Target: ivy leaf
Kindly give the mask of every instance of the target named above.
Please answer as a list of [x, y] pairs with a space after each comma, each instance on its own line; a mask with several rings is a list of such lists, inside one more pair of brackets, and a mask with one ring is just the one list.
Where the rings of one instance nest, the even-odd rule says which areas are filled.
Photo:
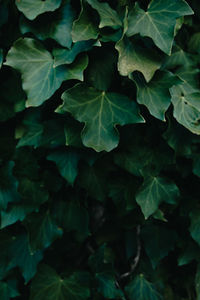
[[0, 290], [1, 300], [11, 300], [9, 299], [14, 298], [20, 296], [19, 292], [16, 289], [12, 284], [12, 282], [6, 282], [0, 281]]
[[70, 48], [72, 43], [72, 39], [71, 35], [72, 25], [74, 17], [74, 12], [71, 5], [69, 0], [66, 0], [56, 12], [50, 14], [46, 14], [39, 17], [33, 21], [30, 21], [25, 18], [22, 18], [20, 24], [20, 29], [23, 35], [28, 32], [32, 32], [37, 38], [43, 40], [51, 38], [57, 41], [61, 45], [65, 47]]
[[97, 39], [98, 35], [98, 27], [96, 24], [95, 20], [92, 19], [92, 15], [89, 8], [90, 8], [88, 4], [87, 6], [86, 3], [81, 0], [81, 10], [78, 19], [74, 21], [72, 29], [72, 38], [74, 43], [78, 42], [79, 41], [83, 41], [93, 39]]
[[62, 82], [65, 78], [65, 73], [64, 69], [58, 68], [53, 68], [54, 61], [50, 53], [46, 50], [43, 47], [40, 43], [33, 39], [27, 38], [16, 40], [13, 46], [8, 53], [6, 62], [5, 64], [10, 66], [18, 70], [22, 75], [23, 88], [26, 93], [28, 98], [25, 106], [38, 106], [53, 95], [53, 94], [60, 86]]
[[19, 202], [20, 198], [18, 193], [17, 191], [18, 183], [15, 177], [13, 176], [12, 171], [14, 166], [14, 162], [12, 161], [0, 167], [0, 209], [6, 210], [8, 203], [13, 202]]
[[103, 272], [104, 273], [97, 273], [95, 277], [96, 278], [98, 287], [97, 288], [99, 293], [100, 293], [107, 299], [122, 299], [123, 295], [122, 291], [118, 289], [117, 288], [115, 283], [117, 282], [112, 274]]
[[37, 274], [32, 283], [31, 288], [31, 293], [30, 300], [61, 300], [65, 299], [72, 300], [84, 300], [90, 298], [90, 292], [89, 288], [82, 286], [73, 273], [70, 277], [64, 278], [60, 277], [56, 272], [56, 271], [48, 266], [44, 265], [39, 268], [39, 269]]
[[194, 13], [187, 3], [183, 0], [177, 0], [172, 2], [171, 0], [160, 0], [159, 2], [156, 0], [152, 0], [149, 5], [147, 11], [145, 11], [139, 7], [140, 6], [136, 3], [134, 8], [130, 12], [128, 18], [128, 25], [127, 36], [131, 36], [138, 33], [142, 36], [147, 36], [152, 38], [157, 47], [170, 56], [173, 42], [174, 34], [175, 27], [177, 18], [186, 15], [190, 15]]
[[144, 122], [143, 118], [139, 114], [138, 109], [135, 103], [125, 96], [120, 94], [96, 91], [94, 88], [79, 84], [63, 93], [62, 98], [64, 102], [56, 111], [61, 113], [70, 112], [79, 122], [85, 122], [85, 126], [82, 132], [82, 139], [85, 146], [93, 148], [98, 152], [103, 150], [110, 151], [116, 147], [117, 147], [119, 140], [118, 132], [116, 128], [116, 124], [123, 125]]
[[146, 252], [149, 258], [154, 269], [156, 268], [161, 259], [162, 259], [167, 256], [170, 251], [174, 249], [175, 242], [177, 237], [175, 232], [159, 225], [159, 226], [154, 225], [150, 225], [143, 228], [141, 234], [144, 243], [145, 249]]
[[49, 154], [47, 157], [48, 160], [55, 162], [62, 176], [72, 185], [73, 185], [78, 173], [78, 163], [80, 159], [80, 154], [74, 150], [71, 150], [67, 149], [65, 150], [57, 150]]
[[56, 10], [60, 5], [62, 1], [63, 0], [44, 0], [46, 1], [40, 0], [19, 0], [21, 1], [16, 0], [15, 2], [18, 9], [19, 10], [29, 19], [32, 20], [36, 18], [39, 15], [45, 12], [52, 11]]
[[195, 210], [190, 213], [190, 217], [191, 223], [189, 229], [190, 233], [192, 237], [198, 244], [199, 246], [200, 244], [200, 217], [199, 210]]
[[57, 226], [51, 216], [48, 210], [46, 213], [34, 213], [26, 218], [24, 221], [24, 223], [27, 229], [28, 233], [31, 250], [34, 254], [37, 250], [44, 249], [50, 246], [53, 241], [62, 235], [62, 229]]
[[100, 44], [95, 42], [94, 40], [91, 40], [87, 41], [81, 41], [74, 44], [71, 49], [54, 49], [53, 53], [55, 61], [54, 64], [55, 69], [58, 66], [65, 64], [71, 64], [80, 53], [87, 51], [93, 48], [93, 46], [100, 46]]
[[17, 238], [15, 237], [11, 246], [9, 250], [10, 254], [10, 257], [9, 268], [13, 268], [17, 266], [19, 267], [25, 280], [25, 283], [29, 283], [27, 282], [35, 275], [37, 268], [38, 263], [42, 260], [43, 256], [41, 252], [37, 250], [34, 254], [30, 252], [27, 236], [25, 235], [18, 235]]
[[148, 49], [144, 49], [144, 48], [138, 45], [136, 41], [132, 41], [125, 36], [125, 37], [118, 42], [115, 47], [117, 50], [119, 54], [118, 67], [119, 73], [123, 76], [127, 76], [131, 74], [132, 72], [137, 71], [141, 71], [144, 76], [147, 82], [151, 80], [156, 70], [158, 70], [161, 65], [161, 61], [159, 58], [155, 53]]
[[165, 121], [165, 113], [168, 108], [170, 105], [171, 101], [171, 97], [169, 89], [174, 85], [175, 85], [181, 82], [181, 80], [173, 75], [172, 73], [168, 72], [158, 71], [155, 75], [152, 80], [148, 83], [145, 82], [141, 76], [134, 76], [132, 77], [137, 86], [137, 102], [146, 106], [152, 115], [157, 118], [163, 121]]
[[145, 278], [143, 274], [140, 274], [135, 277], [125, 288], [126, 291], [128, 296], [129, 296], [130, 300], [136, 300], [134, 299], [141, 300], [159, 300], [163, 299], [161, 295], [157, 290], [154, 284], [150, 282], [146, 279]]
[[26, 93], [28, 98], [25, 106], [37, 106], [41, 105], [44, 101], [51, 97], [54, 93], [60, 86], [64, 80], [74, 79], [83, 80], [83, 71], [86, 67], [88, 63], [87, 57], [83, 57], [78, 60], [72, 65], [68, 67], [60, 67], [56, 68], [54, 64], [54, 60], [49, 52], [43, 48], [41, 44], [35, 40], [28, 38], [20, 39], [16, 41], [7, 56], [7, 60], [5, 64], [10, 66], [18, 70], [22, 74], [23, 88]]
[[99, 28], [104, 28], [102, 27], [109, 26], [115, 28], [115, 29], [123, 25], [116, 11], [111, 8], [108, 3], [105, 2], [103, 3], [96, 0], [87, 0], [87, 2], [91, 5], [93, 9], [97, 10], [100, 16], [100, 21]]
[[158, 208], [160, 203], [164, 201], [165, 202], [171, 204], [175, 204], [176, 200], [179, 195], [179, 190], [175, 184], [169, 180], [166, 179], [161, 177], [146, 177], [139, 191], [136, 196], [136, 200], [142, 211], [146, 219], [151, 215], [156, 212]]
[[199, 135], [200, 133], [200, 106], [199, 101], [200, 93], [198, 93], [188, 94], [184, 95], [179, 87], [175, 87], [171, 89], [172, 98], [172, 102], [174, 109], [173, 114], [176, 120], [182, 125], [192, 132]]

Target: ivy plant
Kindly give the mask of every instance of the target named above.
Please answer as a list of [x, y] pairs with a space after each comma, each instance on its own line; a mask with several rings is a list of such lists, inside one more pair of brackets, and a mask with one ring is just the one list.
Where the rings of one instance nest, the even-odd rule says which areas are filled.
[[140, 300], [193, 300], [200, 299], [200, 146], [200, 87], [199, 82], [200, 62], [200, 9], [199, 0], [0, 0], [0, 209], [0, 300], [99, 300], [103, 299]]

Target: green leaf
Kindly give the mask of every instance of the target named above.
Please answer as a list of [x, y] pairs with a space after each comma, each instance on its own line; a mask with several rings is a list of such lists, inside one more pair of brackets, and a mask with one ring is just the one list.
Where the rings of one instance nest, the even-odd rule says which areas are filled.
[[32, 32], [38, 39], [45, 40], [51, 38], [58, 42], [61, 45], [65, 47], [70, 48], [72, 43], [72, 39], [71, 35], [72, 25], [74, 17], [74, 12], [71, 5], [69, 0], [66, 0], [57, 11], [51, 14], [47, 14], [40, 16], [36, 19], [34, 21], [30, 21], [25, 18], [22, 18], [20, 24], [20, 29], [23, 35], [28, 32]]
[[35, 254], [36, 250], [44, 249], [48, 247], [52, 244], [54, 240], [62, 236], [62, 229], [57, 226], [52, 218], [49, 211], [48, 211], [44, 213], [34, 213], [26, 218], [24, 221], [24, 225], [26, 226], [28, 232], [30, 247], [32, 252]]
[[78, 19], [74, 21], [72, 29], [72, 38], [74, 43], [78, 42], [79, 41], [83, 41], [93, 39], [97, 39], [98, 35], [98, 27], [96, 24], [95, 20], [94, 20], [90, 17], [92, 16], [89, 8], [90, 8], [86, 3], [81, 0], [81, 10]]
[[175, 244], [177, 237], [175, 232], [159, 225], [159, 226], [154, 225], [150, 225], [143, 228], [141, 234], [146, 252], [149, 258], [154, 269], [156, 268], [161, 259], [162, 259], [167, 256], [170, 251], [174, 249]]
[[112, 274], [103, 272], [105, 273], [97, 273], [95, 277], [96, 278], [98, 287], [97, 288], [100, 293], [107, 299], [122, 299], [123, 295], [123, 292], [116, 287], [116, 280]]
[[77, 151], [68, 149], [64, 150], [57, 150], [49, 154], [47, 157], [48, 160], [55, 162], [62, 176], [72, 185], [73, 185], [78, 173], [78, 163], [80, 159], [80, 155]]
[[196, 53], [200, 53], [200, 32], [196, 32], [198, 33], [194, 33], [191, 38], [189, 42], [189, 50], [192, 52]]
[[147, 36], [152, 38], [157, 47], [170, 56], [173, 42], [174, 34], [175, 27], [177, 18], [186, 15], [190, 15], [194, 13], [187, 3], [183, 0], [177, 0], [172, 2], [171, 0], [162, 0], [158, 1], [156, 0], [152, 0], [149, 5], [146, 12], [138, 6], [137, 2], [135, 6], [130, 12], [128, 18], [128, 26], [127, 35], [132, 36], [138, 33], [142, 36]]
[[182, 91], [179, 87], [175, 87], [171, 89], [172, 98], [172, 102], [174, 109], [173, 114], [176, 120], [182, 125], [192, 132], [199, 135], [200, 133], [200, 106], [199, 101], [200, 93], [186, 94], [185, 96]]
[[13, 268], [17, 266], [19, 267], [25, 280], [25, 284], [27, 284], [30, 279], [32, 279], [36, 272], [38, 263], [42, 260], [43, 256], [41, 252], [37, 250], [34, 254], [30, 252], [27, 236], [25, 235], [19, 235], [13, 239], [13, 242], [9, 250], [10, 256], [9, 268]]
[[143, 183], [141, 187], [136, 196], [136, 200], [142, 211], [146, 219], [151, 215], [156, 212], [161, 202], [165, 202], [171, 204], [176, 204], [176, 200], [179, 195], [179, 190], [175, 184], [171, 181], [161, 177], [150, 177], [150, 176], [145, 178]]
[[97, 10], [100, 16], [100, 21], [99, 28], [104, 28], [102, 27], [109, 26], [115, 28], [115, 29], [123, 25], [116, 11], [111, 8], [108, 3], [105, 2], [103, 3], [96, 0], [87, 0], [87, 2], [91, 5], [93, 9]]
[[118, 67], [119, 73], [123, 76], [127, 76], [131, 74], [132, 72], [137, 71], [141, 71], [144, 76], [147, 82], [151, 80], [155, 72], [155, 71], [159, 69], [161, 65], [161, 61], [158, 55], [154, 54], [156, 53], [151, 50], [147, 49], [145, 49], [137, 44], [139, 43], [132, 41], [126, 37], [125, 37], [117, 43], [115, 47], [117, 50], [119, 54]]
[[12, 161], [0, 167], [0, 210], [6, 210], [8, 203], [13, 202], [19, 202], [20, 198], [18, 193], [17, 191], [18, 183], [16, 179], [13, 175], [12, 171], [14, 166], [14, 162]]
[[5, 64], [10, 66], [18, 70], [22, 74], [23, 88], [26, 93], [28, 98], [25, 106], [39, 106], [46, 100], [52, 96], [56, 90], [60, 87], [61, 83], [65, 80], [74, 79], [83, 80], [83, 71], [86, 67], [88, 62], [86, 57], [82, 57], [76, 62], [72, 65], [68, 67], [60, 67], [56, 68], [54, 65], [54, 60], [49, 52], [43, 48], [41, 44], [35, 40], [28, 38], [20, 39], [16, 41], [14, 45], [8, 53], [7, 60]]
[[100, 92], [91, 87], [88, 87], [84, 85], [76, 85], [76, 86], [66, 91], [62, 96], [64, 103], [56, 111], [61, 113], [70, 112], [79, 122], [85, 122], [85, 126], [82, 132], [82, 139], [85, 146], [93, 148], [98, 152], [103, 150], [110, 151], [116, 147], [117, 147], [119, 140], [118, 132], [115, 125], [135, 124], [134, 123], [144, 122], [143, 118], [139, 114], [136, 104], [127, 97], [123, 95], [115, 93]]
[[198, 244], [199, 246], [200, 244], [200, 212], [197, 208], [196, 210], [194, 210], [190, 213], [190, 217], [191, 223], [189, 229], [190, 233], [192, 237]]
[[90, 298], [90, 292], [89, 288], [80, 285], [80, 284], [76, 278], [75, 274], [71, 275], [70, 277], [64, 278], [58, 275], [55, 270], [54, 270], [48, 266], [44, 265], [40, 267], [38, 272], [32, 283], [31, 288], [31, 293], [30, 300], [62, 300], [66, 299], [71, 300], [84, 300]]
[[19, 10], [29, 19], [32, 20], [36, 18], [39, 15], [45, 12], [52, 11], [56, 10], [61, 4], [62, 0], [48, 0], [42, 1], [44, 0], [16, 0], [15, 2], [18, 9]]
[[90, 41], [81, 41], [74, 44], [70, 50], [66, 49], [54, 49], [53, 53], [55, 61], [54, 64], [55, 69], [58, 66], [65, 64], [71, 64], [79, 54], [83, 52], [88, 51], [94, 47], [92, 46], [101, 46], [93, 40], [88, 40]]
[[133, 76], [132, 78], [136, 84], [137, 86], [137, 102], [146, 106], [152, 115], [157, 118], [163, 121], [165, 121], [165, 113], [168, 108], [170, 105], [171, 101], [171, 97], [169, 89], [174, 85], [175, 85], [181, 82], [179, 78], [175, 77], [172, 73], [160, 71], [156, 73], [152, 80], [148, 83], [145, 82], [144, 79], [138, 76]]
[[1, 300], [11, 300], [9, 299], [14, 298], [20, 296], [19, 292], [17, 291], [15, 287], [12, 286], [12, 282], [6, 282], [0, 281], [0, 290]]
[[28, 38], [20, 39], [15, 42], [13, 46], [8, 53], [5, 64], [10, 66], [18, 70], [22, 75], [23, 88], [26, 93], [28, 98], [25, 106], [38, 106], [53, 95], [53, 94], [60, 86], [62, 82], [65, 78], [65, 73], [64, 69], [54, 67], [54, 61], [50, 53], [46, 50], [43, 47], [40, 43], [35, 40]]
[[75, 231], [75, 235], [77, 239], [77, 240], [82, 241], [87, 237], [89, 236], [89, 216], [87, 210], [75, 199], [72, 200], [66, 203], [64, 202], [59, 203], [56, 208], [56, 212], [55, 217], [57, 218], [58, 222], [67, 232], [74, 231]]
[[126, 291], [128, 296], [129, 296], [130, 300], [136, 300], [134, 299], [141, 300], [159, 300], [163, 299], [161, 295], [157, 290], [156, 286], [152, 283], [150, 282], [146, 279], [145, 278], [143, 274], [139, 274], [141, 275], [137, 275], [125, 288]]

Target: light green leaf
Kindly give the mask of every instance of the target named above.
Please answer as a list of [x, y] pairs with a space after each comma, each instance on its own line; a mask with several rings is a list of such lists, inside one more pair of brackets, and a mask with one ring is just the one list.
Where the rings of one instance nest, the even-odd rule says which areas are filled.
[[21, 39], [16, 41], [7, 56], [7, 60], [5, 64], [10, 66], [18, 70], [22, 75], [23, 88], [26, 93], [28, 98], [25, 106], [37, 106], [41, 105], [44, 101], [51, 97], [54, 93], [60, 86], [64, 80], [75, 79], [82, 79], [83, 77], [82, 73], [84, 68], [86, 68], [88, 62], [86, 57], [79, 59], [74, 65], [67, 67], [61, 66], [63, 67], [56, 68], [54, 65], [54, 60], [49, 52], [43, 48], [41, 44], [35, 40], [29, 38]]
[[72, 25], [74, 17], [74, 12], [71, 5], [69, 0], [66, 0], [57, 11], [52, 14], [47, 14], [40, 16], [34, 21], [30, 21], [25, 18], [22, 18], [20, 24], [20, 29], [23, 35], [28, 32], [32, 32], [37, 38], [43, 40], [51, 38], [57, 41], [61, 45], [65, 47], [70, 48], [72, 43], [72, 39], [71, 35]]
[[78, 174], [78, 163], [80, 159], [80, 155], [77, 151], [68, 149], [64, 150], [56, 150], [48, 155], [47, 158], [49, 160], [55, 162], [62, 176], [63, 176], [72, 186]]
[[168, 0], [152, 0], [149, 5], [147, 11], [142, 10], [137, 3], [130, 13], [128, 17], [128, 26], [127, 35], [132, 36], [138, 33], [142, 36], [147, 36], [152, 38], [157, 47], [170, 56], [173, 42], [174, 34], [175, 27], [177, 18], [186, 15], [190, 15], [194, 13], [187, 3], [183, 0], [178, 0], [174, 1]]
[[92, 39], [97, 39], [98, 35], [98, 27], [95, 22], [96, 21], [91, 18], [91, 14], [89, 8], [90, 8], [86, 3], [81, 0], [81, 9], [80, 14], [77, 20], [74, 21], [72, 29], [72, 38], [74, 43], [81, 41]]
[[178, 67], [182, 67], [188, 68], [194, 65], [194, 63], [195, 63], [191, 54], [187, 52], [186, 52], [182, 49], [180, 47], [176, 46], [172, 51], [172, 54], [166, 58], [166, 59], [164, 62], [162, 67], [169, 69], [173, 69]]
[[97, 273], [95, 277], [96, 277], [98, 287], [97, 288], [99, 292], [100, 293], [107, 299], [122, 299], [123, 295], [123, 292], [116, 287], [116, 281], [113, 275], [109, 273], [104, 272], [102, 273]]
[[182, 84], [179, 85], [183, 93], [186, 94], [196, 93], [199, 92], [198, 76], [200, 71], [199, 70], [199, 69], [193, 66], [189, 66], [185, 65], [184, 67], [181, 67], [176, 70], [175, 75], [179, 77], [182, 81]]
[[97, 10], [100, 16], [100, 21], [99, 28], [104, 28], [102, 27], [109, 26], [115, 28], [115, 29], [123, 25], [116, 11], [111, 8], [108, 3], [105, 2], [103, 3], [96, 0], [87, 0], [87, 2], [91, 5], [93, 9]]
[[62, 235], [62, 229], [57, 226], [51, 216], [49, 211], [45, 212], [47, 213], [34, 213], [26, 218], [24, 222], [28, 232], [30, 246], [32, 253], [36, 253], [36, 250], [44, 249], [50, 246], [53, 241]]
[[14, 268], [17, 266], [19, 267], [21, 271], [26, 283], [35, 275], [37, 268], [38, 263], [42, 260], [43, 256], [41, 252], [37, 250], [34, 254], [30, 252], [29, 247], [28, 240], [26, 235], [18, 235], [18, 236], [14, 238], [9, 250], [10, 258], [9, 264], [8, 267], [10, 268]]
[[136, 41], [132, 41], [125, 36], [124, 38], [117, 43], [115, 47], [117, 50], [119, 54], [118, 67], [119, 72], [122, 76], [126, 76], [130, 75], [133, 71], [138, 71], [142, 72], [147, 82], [151, 80], [156, 70], [158, 70], [161, 65], [161, 61], [158, 55], [157, 55], [153, 52], [151, 50], [140, 47]]
[[85, 146], [93, 148], [98, 152], [103, 150], [110, 151], [116, 147], [117, 147], [119, 141], [119, 137], [116, 125], [121, 125], [139, 123], [144, 121], [140, 115], [136, 104], [127, 97], [123, 95], [115, 93], [100, 92], [91, 87], [79, 84], [63, 93], [62, 98], [64, 102], [56, 111], [61, 113], [70, 112], [78, 121], [86, 123], [82, 133], [82, 139]]
[[148, 83], [145, 82], [141, 76], [132, 76], [131, 78], [133, 79], [137, 86], [137, 102], [146, 106], [152, 115], [157, 118], [163, 121], [165, 121], [165, 113], [168, 108], [170, 105], [171, 101], [171, 97], [169, 89], [174, 85], [175, 85], [181, 82], [181, 80], [177, 77], [175, 77], [172, 73], [168, 72], [161, 71], [156, 73], [152, 80]]
[[59, 276], [54, 269], [50, 268], [49, 266], [43, 265], [39, 269], [37, 274], [32, 283], [31, 288], [31, 293], [30, 300], [65, 300], [63, 299], [72, 300], [84, 300], [90, 298], [90, 292], [89, 288], [82, 286], [74, 274], [67, 278]]
[[56, 10], [61, 4], [62, 0], [20, 0], [21, 1], [17, 0], [15, 2], [18, 9], [19, 10], [29, 19], [32, 20], [36, 18], [39, 15], [45, 12], [52, 11]]
[[0, 290], [1, 300], [10, 300], [12, 298], [16, 298], [14, 297], [20, 296], [20, 295], [14, 286], [12, 286], [12, 283], [8, 281], [9, 282], [6, 282], [0, 281]]
[[53, 94], [60, 86], [62, 82], [65, 78], [65, 73], [64, 69], [58, 68], [54, 68], [54, 61], [50, 53], [46, 50], [43, 47], [40, 43], [35, 40], [28, 38], [20, 39], [15, 42], [13, 46], [8, 53], [6, 62], [5, 64], [10, 66], [18, 70], [22, 75], [23, 88], [26, 93], [28, 98], [25, 106], [38, 106], [53, 95]]
[[179, 195], [179, 190], [176, 185], [172, 182], [164, 178], [160, 177], [146, 177], [139, 191], [136, 196], [136, 200], [142, 211], [146, 219], [151, 215], [156, 212], [158, 208], [160, 203], [164, 201], [165, 202], [171, 204], [175, 204], [176, 200]]
[[125, 288], [126, 291], [128, 296], [129, 296], [130, 300], [136, 300], [134, 299], [141, 300], [159, 300], [163, 299], [161, 295], [157, 290], [155, 285], [152, 283], [146, 280], [143, 274], [139, 274], [141, 275], [137, 275]]
[[200, 93], [186, 94], [185, 96], [182, 91], [179, 87], [175, 87], [171, 89], [172, 99], [172, 101], [174, 108], [173, 114], [176, 120], [182, 125], [192, 132], [199, 135], [200, 133], [200, 104], [199, 100], [200, 98]]
[[200, 245], [200, 212], [197, 208], [196, 210], [194, 210], [190, 213], [190, 217], [191, 223], [189, 229], [191, 235], [194, 240]]
[[74, 44], [70, 50], [66, 49], [54, 49], [53, 54], [55, 60], [54, 65], [55, 69], [58, 66], [65, 64], [70, 64], [74, 61], [78, 54], [88, 51], [94, 47], [92, 46], [100, 46], [100, 44], [93, 40], [88, 40], [90, 41], [81, 41]]
[[167, 256], [170, 251], [174, 249], [175, 242], [177, 237], [175, 231], [170, 230], [160, 225], [159, 226], [153, 225], [148, 225], [142, 229], [141, 234], [146, 252], [151, 262], [153, 268], [155, 269], [160, 261], [162, 259]]

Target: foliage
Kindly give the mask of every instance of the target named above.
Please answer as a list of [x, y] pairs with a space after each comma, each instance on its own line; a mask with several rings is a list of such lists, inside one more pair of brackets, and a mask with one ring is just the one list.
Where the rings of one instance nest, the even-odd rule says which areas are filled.
[[200, 34], [200, 9], [199, 0], [5, 0], [0, 1], [0, 167], [0, 300], [43, 300], [98, 300], [103, 299], [142, 300], [200, 300], [200, 206], [199, 201], [200, 169], [200, 97], [199, 74]]

